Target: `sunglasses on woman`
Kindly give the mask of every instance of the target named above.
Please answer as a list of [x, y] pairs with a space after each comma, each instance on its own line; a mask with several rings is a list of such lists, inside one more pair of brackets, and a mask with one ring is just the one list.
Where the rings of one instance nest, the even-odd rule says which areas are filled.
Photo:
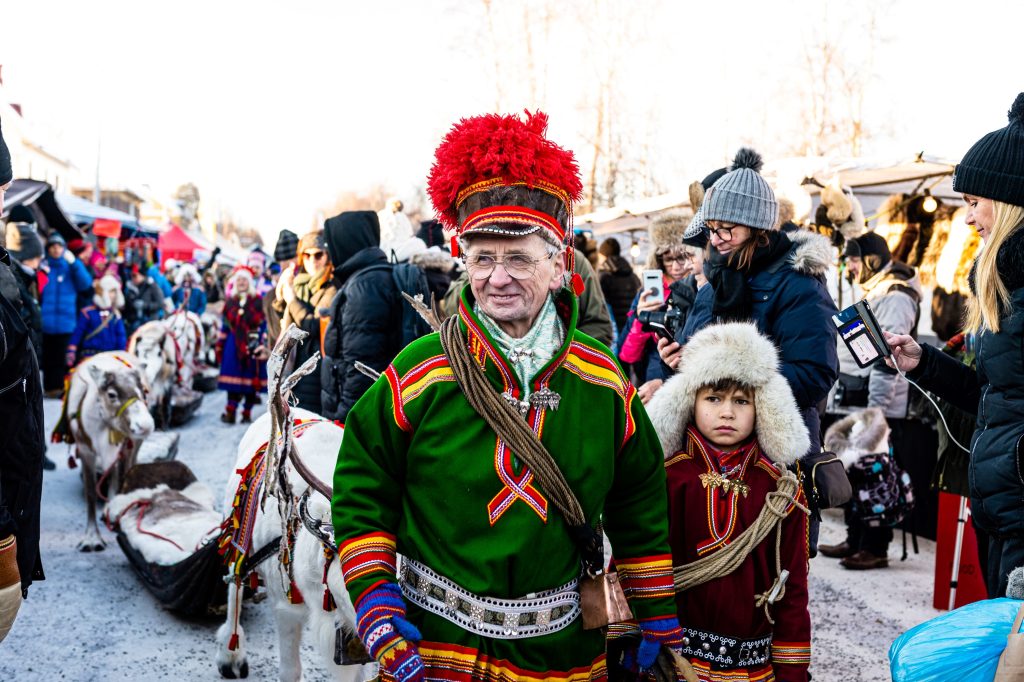
[[321, 250], [319, 251], [315, 251], [305, 252], [304, 256], [311, 258], [315, 260], [321, 260], [327, 256], [326, 252]]

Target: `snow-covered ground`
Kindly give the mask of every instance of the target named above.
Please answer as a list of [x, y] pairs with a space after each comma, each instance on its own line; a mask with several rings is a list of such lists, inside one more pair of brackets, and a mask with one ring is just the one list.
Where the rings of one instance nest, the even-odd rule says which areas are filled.
[[[139, 581], [110, 533], [104, 530], [108, 550], [97, 554], [81, 554], [74, 549], [84, 529], [85, 514], [79, 471], [67, 469], [68, 446], [51, 444], [49, 454], [59, 467], [44, 476], [41, 549], [47, 580], [34, 585], [9, 637], [0, 645], [0, 680], [5, 682], [159, 680], [220, 680], [214, 661], [217, 621], [186, 621], [163, 610]], [[886, 654], [893, 639], [909, 628], [939, 613], [931, 608], [935, 544], [921, 540], [921, 554], [900, 563], [895, 541], [890, 553], [890, 569], [860, 573], [843, 570], [835, 560], [820, 557], [812, 560], [810, 589], [813, 632], [813, 675], [815, 682], [881, 682], [889, 679]], [[246, 427], [224, 425], [218, 420], [226, 399], [221, 391], [206, 395], [199, 413], [180, 432], [179, 458], [220, 497], [234, 461], [235, 447]], [[272, 617], [266, 604], [246, 606], [244, 621], [248, 639], [250, 680], [276, 680], [277, 640]], [[840, 517], [827, 517], [820, 536], [823, 543], [839, 542], [844, 537]], [[315, 652], [307, 645], [302, 652], [306, 680], [323, 679]], [[46, 400], [46, 426], [54, 425], [60, 406], [58, 400]]]

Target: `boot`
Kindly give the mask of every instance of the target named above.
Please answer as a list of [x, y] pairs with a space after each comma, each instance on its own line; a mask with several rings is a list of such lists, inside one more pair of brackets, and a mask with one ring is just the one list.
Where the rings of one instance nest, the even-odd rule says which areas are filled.
[[227, 424], [233, 424], [236, 422], [236, 418], [237, 406], [229, 404], [225, 408], [225, 412], [220, 416], [221, 421]]
[[248, 424], [252, 422], [251, 413], [251, 407], [246, 407], [242, 413], [240, 422], [243, 424]]
[[826, 557], [843, 559], [852, 556], [856, 553], [853, 547], [846, 541], [835, 545], [818, 545], [818, 552]]
[[840, 564], [845, 568], [852, 570], [869, 570], [879, 568], [884, 568], [888, 566], [888, 561], [887, 556], [878, 556], [866, 550], [861, 550], [851, 556], [841, 559]]
[[48, 457], [44, 453], [43, 462], [43, 470], [51, 471], [56, 469], [56, 464]]

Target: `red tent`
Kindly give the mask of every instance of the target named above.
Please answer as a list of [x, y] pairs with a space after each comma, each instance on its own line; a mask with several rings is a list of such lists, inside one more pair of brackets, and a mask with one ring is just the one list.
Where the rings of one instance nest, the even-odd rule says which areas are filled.
[[201, 236], [191, 234], [176, 224], [172, 224], [170, 228], [159, 235], [159, 243], [161, 266], [170, 258], [180, 261], [190, 262], [196, 258], [196, 251], [210, 252], [213, 248]]

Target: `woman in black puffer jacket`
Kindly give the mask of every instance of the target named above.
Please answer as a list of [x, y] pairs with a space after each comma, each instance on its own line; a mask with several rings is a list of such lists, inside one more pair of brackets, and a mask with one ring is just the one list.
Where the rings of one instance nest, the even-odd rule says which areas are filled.
[[983, 137], [969, 150], [954, 172], [954, 190], [962, 193], [968, 205], [967, 224], [974, 226], [987, 246], [976, 260], [971, 280], [974, 297], [969, 301], [967, 329], [976, 339], [976, 371], [930, 346], [921, 347], [908, 336], [885, 334], [899, 367], [912, 380], [963, 410], [977, 415], [976, 429], [971, 440], [969, 474], [972, 514], [976, 525], [988, 535], [988, 554], [985, 570], [989, 598], [1004, 596], [1010, 570], [1024, 564], [1024, 152], [1024, 93], [1019, 94], [1010, 110], [1010, 125]]

